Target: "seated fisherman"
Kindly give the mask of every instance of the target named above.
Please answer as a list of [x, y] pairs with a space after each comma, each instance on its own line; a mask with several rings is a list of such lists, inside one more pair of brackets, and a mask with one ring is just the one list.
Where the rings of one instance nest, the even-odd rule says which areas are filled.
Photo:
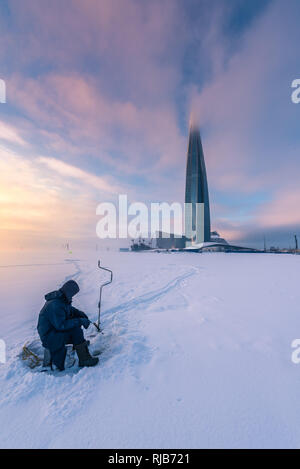
[[69, 280], [58, 290], [45, 295], [46, 302], [41, 311], [40, 311], [37, 329], [41, 340], [44, 347], [50, 351], [52, 361], [60, 371], [64, 371], [64, 365], [66, 354], [66, 344], [73, 344], [78, 356], [80, 367], [89, 366], [94, 366], [98, 363], [99, 359], [90, 355], [87, 343], [84, 338], [82, 326], [87, 329], [91, 323], [86, 314], [71, 306], [73, 296], [79, 292], [79, 285], [73, 280]]

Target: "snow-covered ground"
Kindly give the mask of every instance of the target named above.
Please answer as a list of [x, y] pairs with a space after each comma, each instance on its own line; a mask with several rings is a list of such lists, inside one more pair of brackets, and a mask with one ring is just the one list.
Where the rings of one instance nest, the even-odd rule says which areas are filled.
[[[0, 338], [7, 343], [7, 363], [0, 366], [0, 448], [209, 448], [300, 447], [300, 366], [291, 362], [291, 342], [300, 336], [299, 276], [300, 256], [259, 254], [189, 253], [105, 253], [19, 257], [13, 260], [1, 258], [0, 266]], [[99, 282], [102, 277], [97, 268], [97, 256], [114, 271], [114, 283], [103, 290], [103, 334], [96, 338], [102, 349], [100, 365], [93, 369], [72, 368], [59, 376], [31, 371], [19, 358], [22, 345], [36, 336], [35, 330], [38, 313], [43, 303], [43, 294], [60, 286], [66, 279], [73, 278], [81, 285], [81, 291], [73, 303], [96, 320]]]

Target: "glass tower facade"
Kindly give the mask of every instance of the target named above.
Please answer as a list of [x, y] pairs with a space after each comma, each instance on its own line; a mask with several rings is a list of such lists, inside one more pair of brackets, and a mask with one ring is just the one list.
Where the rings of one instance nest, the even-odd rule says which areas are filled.
[[190, 127], [187, 157], [186, 176], [185, 209], [185, 233], [187, 246], [204, 242], [210, 241], [210, 235], [211, 231], [210, 222], [210, 214], [208, 188], [206, 171], [203, 151], [199, 128], [192, 123]]

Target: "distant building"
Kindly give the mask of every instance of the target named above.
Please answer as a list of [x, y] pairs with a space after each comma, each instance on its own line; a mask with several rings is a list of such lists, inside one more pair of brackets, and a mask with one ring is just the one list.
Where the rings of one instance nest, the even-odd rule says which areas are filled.
[[220, 244], [227, 245], [228, 245], [228, 243], [225, 239], [220, 237], [219, 233], [215, 231], [214, 230], [211, 234], [210, 241], [213, 242]]
[[185, 226], [186, 246], [192, 246], [192, 245], [210, 241], [211, 232], [210, 221], [210, 212], [207, 178], [204, 157], [199, 128], [192, 122], [190, 126], [187, 157], [186, 176], [185, 204]]
[[150, 239], [150, 241], [140, 237], [138, 240], [132, 240], [131, 251], [142, 251], [151, 250], [152, 248], [152, 244]]
[[160, 231], [156, 233], [156, 236], [155, 241], [157, 249], [181, 249], [185, 248], [186, 243], [186, 239], [184, 236], [176, 237], [173, 233], [169, 234], [164, 233]]

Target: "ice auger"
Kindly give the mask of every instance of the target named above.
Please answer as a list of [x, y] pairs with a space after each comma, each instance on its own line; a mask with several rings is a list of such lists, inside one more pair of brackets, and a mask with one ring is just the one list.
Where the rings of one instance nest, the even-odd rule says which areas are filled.
[[109, 269], [101, 266], [100, 259], [98, 262], [98, 268], [102, 270], [104, 270], [110, 273], [110, 280], [100, 285], [100, 289], [98, 307], [98, 320], [94, 324], [99, 333], [100, 331], [100, 323], [101, 307], [102, 291], [103, 287], [108, 285], [112, 283], [113, 277], [113, 272]]

